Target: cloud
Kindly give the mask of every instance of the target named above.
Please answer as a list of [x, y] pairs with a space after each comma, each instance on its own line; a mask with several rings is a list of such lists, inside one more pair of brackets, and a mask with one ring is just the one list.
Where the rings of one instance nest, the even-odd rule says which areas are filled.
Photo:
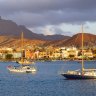
[[[28, 27], [29, 28], [36, 30], [37, 27], [38, 32], [43, 31], [44, 33], [44, 31], [40, 29], [48, 30], [51, 32], [47, 32], [48, 33], [52, 32], [52, 34], [55, 33], [59, 33], [63, 34], [64, 31], [67, 34], [66, 32], [70, 32], [69, 31], [63, 30], [63, 33], [62, 30], [59, 28], [56, 27], [63, 24], [68, 24], [66, 25], [72, 24], [76, 24], [78, 25], [82, 23], [91, 22], [96, 22], [96, 0], [0, 0], [0, 13], [3, 18], [10, 19], [14, 21], [18, 24], [20, 25], [24, 25]], [[49, 28], [50, 27], [45, 28], [45, 26], [52, 26]], [[48, 29], [51, 29], [51, 31], [50, 30]]]
[[29, 29], [40, 34], [40, 33], [46, 35], [54, 35], [56, 33], [54, 28], [52, 27], [54, 26], [44, 26], [42, 27], [37, 27], [39, 28], [35, 27], [37, 28], [31, 28], [33, 29], [29, 28]]
[[[28, 28], [34, 32], [37, 32], [39, 34], [49, 35], [60, 34], [70, 36], [72, 36], [74, 32], [78, 32], [78, 29], [80, 32], [80, 27], [75, 25], [74, 27], [72, 25], [68, 24], [69, 25], [65, 24], [62, 24], [58, 25], [51, 25], [40, 27]], [[73, 32], [71, 29], [73, 27]], [[77, 31], [75, 28], [75, 27], [77, 27]], [[70, 27], [70, 30], [69, 28]]]
[[8, 11], [14, 12], [18, 11], [16, 12], [20, 11], [27, 12], [25, 11], [30, 12], [39, 12], [51, 10], [57, 10], [55, 11], [64, 9], [79, 10], [77, 11], [84, 10], [90, 10], [96, 8], [95, 3], [96, 5], [96, 1], [94, 0], [0, 0], [0, 6], [3, 10]]
[[91, 10], [91, 12], [95, 14], [91, 15], [89, 11], [86, 15], [85, 11], [83, 14], [83, 12], [81, 13], [73, 11], [75, 12], [73, 12], [65, 10], [61, 10], [63, 11], [49, 11], [42, 13], [30, 13], [20, 12], [10, 15], [9, 14], [7, 18], [9, 18], [14, 21], [17, 22], [17, 23], [22, 25], [23, 24], [27, 26], [28, 27], [34, 27], [50, 25], [57, 25], [63, 23], [79, 24], [86, 22], [95, 22], [96, 20], [95, 15], [96, 17], [96, 12], [92, 12]]

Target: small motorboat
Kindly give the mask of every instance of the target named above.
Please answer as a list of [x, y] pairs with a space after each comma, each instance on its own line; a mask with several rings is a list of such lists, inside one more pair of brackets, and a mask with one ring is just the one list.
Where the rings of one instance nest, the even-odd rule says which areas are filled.
[[27, 65], [23, 66], [10, 66], [10, 64], [7, 68], [10, 72], [21, 73], [36, 73], [37, 69], [36, 67]]

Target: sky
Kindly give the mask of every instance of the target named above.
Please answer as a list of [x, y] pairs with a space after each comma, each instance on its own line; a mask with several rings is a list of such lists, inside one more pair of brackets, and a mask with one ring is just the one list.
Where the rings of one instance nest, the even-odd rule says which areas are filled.
[[84, 32], [89, 33], [96, 34], [96, 0], [0, 0], [0, 16], [5, 19], [12, 20], [18, 24], [19, 25], [23, 25], [27, 27], [29, 29], [35, 33], [48, 35], [59, 34], [70, 36], [71, 36], [77, 33], [81, 32], [81, 24], [83, 24], [84, 28]]

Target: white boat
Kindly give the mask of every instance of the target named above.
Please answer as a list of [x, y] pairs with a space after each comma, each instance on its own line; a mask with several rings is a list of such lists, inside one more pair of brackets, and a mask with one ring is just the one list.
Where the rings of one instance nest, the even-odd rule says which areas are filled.
[[7, 68], [10, 72], [21, 73], [36, 73], [37, 69], [33, 66], [29, 66], [27, 65], [25, 66], [8, 66]]
[[[16, 67], [17, 66], [8, 66], [8, 68], [7, 69], [11, 72], [24, 73], [36, 73], [37, 69], [34, 65], [35, 63], [30, 61], [26, 59], [25, 58], [25, 53], [23, 49], [23, 31], [21, 36], [22, 46], [22, 50], [21, 48], [22, 52], [22, 55], [21, 60], [17, 61], [18, 65], [19, 64], [21, 65]], [[32, 63], [32, 67], [31, 65]]]

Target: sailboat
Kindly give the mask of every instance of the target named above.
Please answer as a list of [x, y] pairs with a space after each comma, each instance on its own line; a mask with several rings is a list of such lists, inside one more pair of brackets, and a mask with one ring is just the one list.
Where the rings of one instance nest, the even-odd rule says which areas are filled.
[[17, 63], [24, 65], [35, 64], [32, 60], [32, 62], [26, 59], [25, 58], [25, 51], [23, 46], [24, 44], [23, 45], [24, 42], [23, 37], [24, 39], [24, 35], [22, 31], [21, 38], [21, 45], [22, 57], [21, 58]]
[[21, 36], [22, 40], [21, 38], [22, 42], [22, 47], [21, 45], [22, 49], [22, 55], [21, 60], [16, 63], [20, 64], [20, 66], [13, 66], [9, 65], [7, 68], [10, 72], [21, 73], [36, 73], [37, 69], [34, 65], [36, 63], [32, 62], [31, 62], [25, 59], [25, 53], [23, 49], [23, 31]]
[[84, 60], [83, 55], [84, 57], [84, 50], [83, 52], [84, 48], [84, 41], [83, 43], [84, 38], [83, 25], [82, 26], [82, 60], [81, 64], [82, 66], [81, 70], [76, 70], [72, 71], [70, 70], [65, 73], [64, 72], [60, 74], [63, 76], [67, 79], [82, 79], [80, 80], [84, 79], [82, 80], [87, 79], [96, 79], [96, 69], [85, 69], [84, 66]]

